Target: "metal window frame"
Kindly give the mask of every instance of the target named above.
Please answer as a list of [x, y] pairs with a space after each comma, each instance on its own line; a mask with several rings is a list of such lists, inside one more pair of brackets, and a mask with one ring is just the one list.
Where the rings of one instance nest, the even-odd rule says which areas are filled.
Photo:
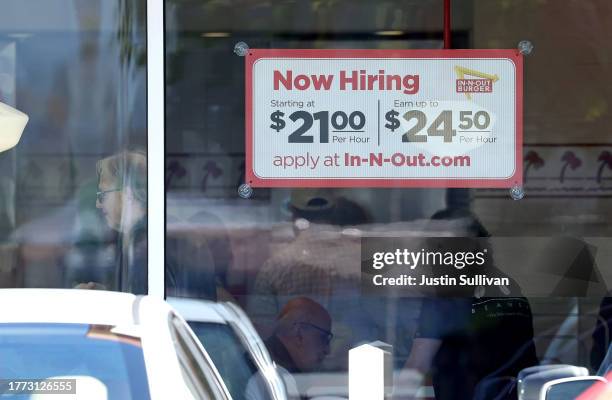
[[164, 53], [164, 0], [147, 0], [147, 20], [146, 24], [147, 36], [147, 124], [148, 134], [147, 138], [148, 178], [148, 294], [160, 298], [165, 298], [165, 189], [164, 184], [165, 126]]

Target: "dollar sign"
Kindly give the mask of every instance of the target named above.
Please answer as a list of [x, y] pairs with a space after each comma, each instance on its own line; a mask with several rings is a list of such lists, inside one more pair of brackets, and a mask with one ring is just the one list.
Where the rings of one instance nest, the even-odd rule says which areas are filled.
[[394, 110], [390, 110], [385, 114], [385, 118], [388, 123], [384, 125], [386, 128], [391, 130], [393, 132], [398, 128], [400, 127], [400, 121], [396, 118], [399, 114], [398, 112]]
[[274, 129], [278, 132], [284, 128], [286, 124], [282, 117], [284, 116], [284, 113], [279, 110], [277, 110], [271, 114], [271, 121], [274, 123], [269, 127], [273, 129]]

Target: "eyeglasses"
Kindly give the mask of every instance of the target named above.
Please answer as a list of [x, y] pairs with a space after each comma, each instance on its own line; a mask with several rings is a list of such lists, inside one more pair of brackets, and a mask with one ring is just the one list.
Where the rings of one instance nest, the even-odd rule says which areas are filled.
[[320, 332], [325, 341], [326, 344], [329, 344], [333, 338], [334, 337], [333, 333], [316, 325], [306, 322], [299, 322], [299, 324], [304, 325], [306, 325]]
[[99, 191], [96, 193], [97, 199], [97, 201], [101, 203], [104, 201], [106, 194], [113, 192], [121, 191], [123, 189], [118, 188], [116, 189], [112, 189], [103, 191]]

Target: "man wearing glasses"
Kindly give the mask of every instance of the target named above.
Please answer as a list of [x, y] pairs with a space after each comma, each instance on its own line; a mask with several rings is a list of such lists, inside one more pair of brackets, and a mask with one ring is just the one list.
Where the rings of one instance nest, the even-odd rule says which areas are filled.
[[283, 308], [277, 318], [276, 325], [273, 335], [265, 342], [275, 362], [291, 373], [316, 371], [330, 351], [330, 343], [333, 337], [331, 330], [331, 317], [325, 308], [316, 302], [306, 297], [299, 297], [289, 301]]
[[137, 294], [147, 294], [147, 220], [146, 216], [147, 202], [146, 182], [147, 176], [147, 164], [146, 155], [139, 151], [125, 151], [97, 162], [98, 186], [96, 206], [100, 210], [108, 226], [119, 234], [117, 241], [116, 285], [115, 290], [127, 291]]
[[[279, 373], [285, 385], [288, 400], [297, 400], [303, 398], [300, 394], [295, 381], [291, 374], [316, 371], [330, 351], [329, 346], [333, 336], [331, 329], [331, 318], [326, 309], [318, 303], [306, 297], [297, 297], [288, 301], [279, 314], [276, 320], [275, 328], [271, 337], [265, 341], [271, 357], [275, 361]], [[271, 400], [264, 387], [264, 380], [260, 374], [255, 374], [248, 383], [245, 394], [245, 400]]]

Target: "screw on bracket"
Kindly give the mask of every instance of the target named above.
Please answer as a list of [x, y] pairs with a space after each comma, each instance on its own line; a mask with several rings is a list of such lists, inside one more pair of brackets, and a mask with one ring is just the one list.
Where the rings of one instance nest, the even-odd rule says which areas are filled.
[[513, 200], [520, 200], [524, 198], [525, 194], [523, 187], [516, 185], [514, 185], [510, 190], [510, 195]]
[[234, 53], [239, 56], [243, 57], [247, 55], [249, 51], [249, 47], [246, 42], [239, 41], [241, 42], [236, 43], [234, 47]]
[[249, 185], [245, 183], [241, 185], [240, 185], [238, 189], [238, 194], [241, 198], [246, 199], [250, 199], [253, 195], [253, 188]]
[[529, 41], [528, 40], [524, 40], [520, 42], [519, 41], [518, 48], [519, 52], [523, 55], [527, 55], [531, 54], [534, 48], [533, 44]]

